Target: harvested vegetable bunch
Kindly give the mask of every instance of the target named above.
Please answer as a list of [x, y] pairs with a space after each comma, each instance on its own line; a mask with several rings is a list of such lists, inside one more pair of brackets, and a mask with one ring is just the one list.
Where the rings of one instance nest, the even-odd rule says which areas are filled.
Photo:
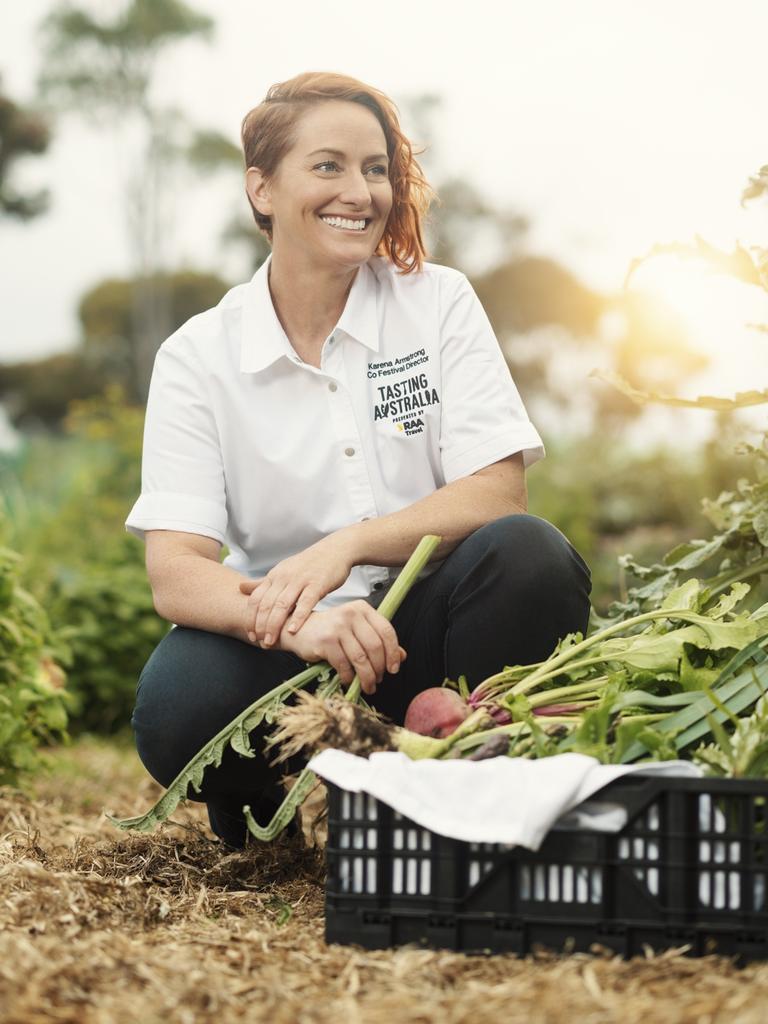
[[[507, 753], [541, 756], [576, 749], [607, 761], [676, 756], [680, 747], [669, 734], [677, 724], [675, 714], [685, 712], [679, 728], [687, 743], [711, 730], [706, 721], [720, 697], [710, 689], [717, 683], [729, 686], [722, 696], [739, 700], [740, 710], [758, 698], [760, 690], [723, 679], [723, 672], [737, 654], [768, 635], [768, 604], [750, 614], [734, 610], [751, 588], [738, 582], [709, 609], [709, 590], [693, 578], [669, 594], [660, 608], [598, 632], [584, 641], [579, 633], [566, 636], [547, 660], [533, 665], [508, 667], [481, 683], [471, 694], [462, 679], [457, 693], [433, 688], [417, 696], [408, 711], [405, 724], [427, 737], [444, 736], [440, 746], [420, 746], [403, 729], [392, 734], [393, 745], [413, 757], [469, 756], [492, 740], [500, 752], [500, 736], [509, 738]], [[496, 723], [490, 730], [476, 714], [484, 710]], [[448, 735], [445, 731], [447, 721], [455, 727]], [[688, 731], [698, 722], [696, 736]], [[344, 750], [355, 746], [345, 741]]]
[[746, 583], [734, 583], [713, 607], [706, 609], [711, 592], [695, 578], [670, 592], [658, 609], [641, 614], [595, 633], [585, 640], [577, 633], [566, 636], [547, 660], [535, 665], [510, 667], [482, 682], [469, 697], [469, 704], [476, 709], [486, 705], [497, 720], [515, 714], [517, 698], [525, 695], [531, 710], [564, 703], [588, 706], [598, 698], [607, 682], [641, 691], [669, 693], [695, 690], [714, 681], [731, 655], [768, 632], [768, 603], [752, 613], [734, 613], [734, 608], [751, 589]]
[[[413, 759], [438, 758], [448, 755], [456, 743], [465, 736], [469, 736], [478, 730], [492, 725], [493, 721], [484, 709], [473, 712], [468, 706], [466, 716], [456, 729], [443, 738], [422, 734], [389, 722], [373, 709], [354, 704], [338, 697], [323, 698], [307, 693], [300, 693], [294, 705], [285, 705], [280, 712], [277, 730], [269, 740], [269, 746], [278, 745], [282, 748], [274, 763], [279, 763], [298, 753], [303, 753], [308, 757], [327, 748], [340, 749], [363, 757], [378, 751], [401, 751]], [[438, 694], [451, 694], [450, 690], [438, 689]]]

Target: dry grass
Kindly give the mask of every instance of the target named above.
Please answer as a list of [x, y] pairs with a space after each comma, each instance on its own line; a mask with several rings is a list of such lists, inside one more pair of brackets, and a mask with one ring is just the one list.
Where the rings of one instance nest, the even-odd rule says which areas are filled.
[[74, 747], [55, 752], [51, 774], [37, 778], [28, 793], [0, 789], [0, 1019], [6, 1024], [141, 1022], [145, 1024], [194, 1024], [207, 1020], [316, 1024], [420, 1024], [577, 1022], [581, 1024], [763, 1024], [768, 1012], [768, 965], [752, 965], [740, 971], [724, 958], [693, 960], [674, 954], [625, 962], [613, 957], [482, 958], [413, 949], [373, 952], [323, 943], [323, 862], [296, 839], [229, 854], [210, 838], [201, 806], [189, 804], [178, 810], [173, 824], [150, 836], [119, 834], [100, 812], [105, 807], [121, 814], [139, 813], [158, 795], [129, 747], [83, 740]]

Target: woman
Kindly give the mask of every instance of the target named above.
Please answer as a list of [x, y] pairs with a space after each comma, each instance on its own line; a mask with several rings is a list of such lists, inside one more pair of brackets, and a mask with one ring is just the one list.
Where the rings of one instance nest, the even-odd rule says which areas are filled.
[[[215, 308], [193, 318], [162, 345], [156, 359], [147, 407], [140, 495], [125, 525], [146, 542], [147, 569], [158, 614], [175, 624], [151, 656], [139, 680], [133, 721], [139, 754], [150, 773], [166, 786], [196, 751], [252, 701], [311, 662], [327, 659], [347, 684], [357, 672], [369, 703], [399, 722], [415, 692], [463, 674], [472, 686], [504, 665], [543, 660], [566, 633], [587, 628], [591, 585], [589, 568], [558, 529], [528, 512], [524, 470], [546, 452], [525, 410], [483, 309], [463, 273], [425, 262], [420, 223], [433, 195], [398, 124], [396, 108], [384, 94], [354, 79], [331, 73], [307, 73], [274, 87], [242, 123], [247, 193], [257, 224], [271, 242], [271, 255], [249, 283], [233, 288]], [[279, 776], [263, 756], [246, 761], [228, 750], [221, 767], [207, 771], [202, 791], [214, 833], [236, 848], [245, 842], [244, 803], [265, 821], [280, 799]], [[423, 534], [439, 534], [444, 540], [390, 624], [375, 608]]]

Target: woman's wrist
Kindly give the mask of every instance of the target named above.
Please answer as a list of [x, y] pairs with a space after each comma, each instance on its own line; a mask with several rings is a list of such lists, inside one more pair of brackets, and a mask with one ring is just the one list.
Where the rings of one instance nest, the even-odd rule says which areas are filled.
[[365, 528], [363, 523], [354, 523], [340, 529], [330, 536], [341, 548], [341, 554], [350, 572], [354, 566], [366, 564], [365, 559], [362, 533]]

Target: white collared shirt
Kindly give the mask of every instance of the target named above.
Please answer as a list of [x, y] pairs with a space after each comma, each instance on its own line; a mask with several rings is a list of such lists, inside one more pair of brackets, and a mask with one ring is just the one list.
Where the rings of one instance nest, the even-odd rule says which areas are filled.
[[[142, 465], [142, 492], [126, 520], [126, 528], [138, 537], [158, 528], [212, 537], [229, 547], [225, 564], [250, 577], [262, 576], [284, 559], [348, 524], [398, 511], [451, 482], [522, 450], [526, 468], [545, 456], [544, 446], [524, 407], [485, 312], [463, 272], [427, 262], [421, 271], [402, 276], [387, 259], [375, 256], [359, 268], [340, 319], [322, 347], [319, 369], [300, 360], [275, 314], [268, 284], [269, 257], [250, 282], [232, 288], [217, 306], [192, 318], [162, 344], [156, 356], [147, 404]], [[355, 566], [345, 584], [316, 605], [323, 609], [356, 598], [375, 599], [399, 572], [382, 566]], [[426, 576], [441, 563], [430, 562]]]

